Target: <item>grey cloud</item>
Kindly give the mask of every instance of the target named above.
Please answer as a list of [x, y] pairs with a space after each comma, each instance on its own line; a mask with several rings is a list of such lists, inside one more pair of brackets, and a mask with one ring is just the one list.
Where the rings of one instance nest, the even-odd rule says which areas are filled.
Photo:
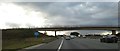
[[119, 0], [0, 0], [0, 2], [119, 2]]
[[20, 24], [7, 22], [6, 24], [5, 22], [5, 25], [10, 27], [13, 28], [19, 28], [20, 26]]
[[30, 28], [36, 27], [34, 25], [27, 23], [26, 26]]
[[[102, 25], [113, 26], [118, 26], [118, 9], [117, 11], [118, 7], [117, 8], [118, 4], [117, 2], [88, 2], [90, 3], [84, 2], [14, 2], [14, 4], [24, 7], [28, 9], [32, 9], [37, 12], [41, 12], [47, 14], [47, 17], [44, 17], [47, 19], [45, 23], [45, 24], [49, 25], [50, 23], [52, 26], [65, 25], [75, 25], [90, 26], [98, 26]], [[92, 31], [88, 30], [78, 30], [81, 34], [94, 33], [101, 33], [105, 31], [103, 30], [90, 30]], [[6, 23], [7, 26], [13, 27], [17, 27], [21, 26], [19, 24], [11, 23]], [[34, 25], [28, 24], [25, 25], [28, 27], [34, 27]]]
[[84, 2], [27, 2], [23, 3], [14, 3], [16, 4], [32, 8], [36, 11], [39, 12], [39, 11], [47, 14], [48, 16], [45, 18], [49, 20], [46, 21], [46, 23], [50, 24], [48, 23], [56, 25], [56, 24], [63, 25], [67, 25], [65, 24], [70, 25], [94, 25], [92, 26], [97, 25], [106, 25], [110, 26], [113, 25], [117, 26], [118, 25], [117, 21], [118, 23], [118, 18], [117, 13], [118, 15], [117, 10], [118, 12], [117, 8], [118, 9], [117, 5], [118, 7], [117, 3], [118, 4], [117, 2], [88, 2], [90, 3]]

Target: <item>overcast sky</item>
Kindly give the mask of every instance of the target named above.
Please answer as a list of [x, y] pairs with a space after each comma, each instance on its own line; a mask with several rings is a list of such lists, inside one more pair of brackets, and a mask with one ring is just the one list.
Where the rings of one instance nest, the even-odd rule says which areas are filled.
[[7, 2], [3, 3], [1, 1], [0, 6], [0, 28], [4, 29], [5, 28], [11, 28], [15, 27], [13, 28], [20, 27], [36, 27], [53, 26], [58, 26], [58, 25], [62, 26], [73, 25], [90, 26], [118, 26], [118, 2], [15, 2], [5, 3]]

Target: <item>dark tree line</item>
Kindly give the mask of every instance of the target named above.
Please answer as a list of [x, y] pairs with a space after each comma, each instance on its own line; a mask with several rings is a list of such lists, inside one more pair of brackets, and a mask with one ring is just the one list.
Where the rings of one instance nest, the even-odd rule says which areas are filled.
[[78, 35], [80, 34], [77, 32], [71, 32], [70, 36], [71, 35], [79, 36]]

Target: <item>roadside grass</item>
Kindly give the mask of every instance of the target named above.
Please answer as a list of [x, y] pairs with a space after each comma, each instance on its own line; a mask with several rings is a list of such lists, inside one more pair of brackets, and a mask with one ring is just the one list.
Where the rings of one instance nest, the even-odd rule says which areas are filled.
[[52, 41], [58, 39], [54, 37], [46, 37], [42, 38], [41, 36], [41, 38], [37, 38], [37, 39], [33, 37], [32, 38], [18, 39], [13, 39], [3, 40], [2, 48], [3, 50], [6, 49], [18, 49], [16, 50], [21, 49], [28, 47], [39, 44], [44, 43], [48, 43]]

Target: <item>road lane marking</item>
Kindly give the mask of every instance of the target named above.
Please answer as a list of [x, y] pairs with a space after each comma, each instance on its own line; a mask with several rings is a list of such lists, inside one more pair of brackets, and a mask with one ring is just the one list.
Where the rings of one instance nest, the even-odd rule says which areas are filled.
[[61, 48], [64, 40], [63, 41], [63, 37], [60, 45], [57, 50], [58, 51], [60, 51]]
[[40, 44], [29, 47], [23, 49], [33, 49], [40, 46], [44, 45], [45, 43], [41, 44]]

